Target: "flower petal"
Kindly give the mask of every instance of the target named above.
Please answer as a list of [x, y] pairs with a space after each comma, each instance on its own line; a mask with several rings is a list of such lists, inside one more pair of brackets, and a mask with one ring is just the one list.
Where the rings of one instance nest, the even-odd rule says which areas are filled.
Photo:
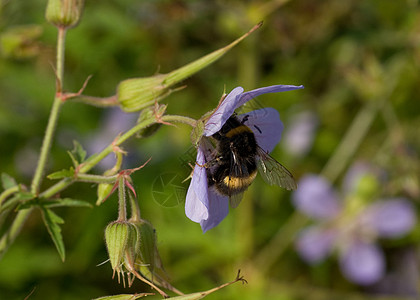
[[243, 93], [243, 87], [237, 87], [230, 92], [211, 116], [206, 123], [204, 131], [204, 136], [210, 136], [219, 131], [228, 119], [234, 112], [237, 108], [241, 106], [250, 100], [260, 95], [268, 93], [272, 93], [289, 91], [303, 88], [303, 86], [285, 85], [274, 85], [272, 86], [264, 87], [253, 90]]
[[206, 167], [200, 167], [207, 162], [206, 153], [207, 149], [205, 148], [206, 142], [204, 138], [197, 151], [197, 157], [191, 182], [187, 194], [186, 198], [185, 211], [188, 218], [195, 222], [200, 223], [203, 231], [204, 232], [218, 225], [227, 215], [229, 211], [228, 203], [228, 199], [226, 196], [222, 196], [218, 194], [212, 189], [208, 187], [207, 174]]
[[307, 175], [301, 179], [299, 183], [299, 188], [292, 194], [293, 202], [297, 208], [308, 216], [318, 219], [329, 219], [337, 215], [341, 209], [341, 207], [336, 194], [329, 182], [320, 176], [314, 175]]
[[208, 214], [208, 218], [200, 222], [203, 232], [205, 232], [210, 229], [218, 225], [227, 215], [229, 211], [229, 204], [228, 197], [220, 195], [215, 192], [211, 189], [209, 189], [209, 201]]
[[243, 87], [237, 87], [229, 93], [218, 107], [213, 113], [207, 121], [205, 125], [204, 136], [210, 136], [219, 131], [229, 118], [234, 112], [237, 107], [237, 103], [240, 98], [239, 97], [243, 92]]
[[253, 90], [243, 93], [237, 101], [236, 108], [240, 107], [241, 106], [250, 100], [260, 95], [268, 93], [273, 93], [290, 91], [298, 89], [302, 89], [305, 87], [302, 85], [298, 86], [290, 85], [274, 85], [272, 86], [264, 87]]
[[331, 251], [334, 241], [335, 241], [336, 233], [330, 230], [327, 230], [317, 226], [312, 226], [302, 231], [299, 236], [296, 244], [297, 250], [304, 260], [311, 264], [314, 264], [324, 259]]
[[312, 145], [315, 136], [315, 132], [317, 128], [319, 122], [317, 117], [314, 113], [309, 111], [305, 111], [298, 114], [293, 117], [291, 123], [287, 126], [288, 128], [285, 133], [283, 143], [288, 152], [295, 156], [301, 157], [305, 155], [310, 149]]
[[347, 279], [355, 283], [362, 285], [370, 285], [381, 279], [385, 272], [385, 262], [382, 250], [375, 245], [359, 242], [352, 245], [341, 254], [340, 261], [341, 270]]
[[280, 119], [278, 111], [273, 108], [263, 108], [265, 109], [255, 110], [245, 114], [239, 115], [238, 117], [241, 121], [245, 118], [247, 118], [244, 124], [248, 126], [253, 132], [257, 141], [257, 144], [266, 152], [271, 152], [275, 146], [279, 143], [284, 126]]
[[185, 208], [185, 212], [188, 218], [195, 222], [200, 222], [204, 220], [208, 219], [209, 215], [208, 210], [209, 205], [208, 188], [206, 169], [204, 167], [200, 167], [198, 164], [202, 165], [206, 162], [203, 150], [199, 147], [197, 151], [197, 164], [195, 165], [193, 174], [191, 182], [187, 192]]
[[382, 237], [396, 237], [404, 235], [412, 229], [416, 222], [416, 217], [413, 205], [407, 200], [403, 198], [394, 198], [389, 200], [376, 202], [369, 206], [362, 219], [366, 224], [368, 226], [372, 228]]

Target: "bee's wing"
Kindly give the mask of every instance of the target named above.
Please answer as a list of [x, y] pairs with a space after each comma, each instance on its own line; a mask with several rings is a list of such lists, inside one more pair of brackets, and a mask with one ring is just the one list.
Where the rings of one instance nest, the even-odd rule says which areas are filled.
[[240, 203], [243, 197], [243, 192], [235, 195], [233, 195], [229, 196], [229, 201], [231, 208], [236, 208]]
[[292, 174], [281, 164], [264, 151], [262, 148], [258, 147], [258, 151], [257, 164], [258, 170], [261, 175], [266, 182], [271, 185], [277, 185], [284, 188], [288, 190], [293, 190], [297, 188], [297, 185]]

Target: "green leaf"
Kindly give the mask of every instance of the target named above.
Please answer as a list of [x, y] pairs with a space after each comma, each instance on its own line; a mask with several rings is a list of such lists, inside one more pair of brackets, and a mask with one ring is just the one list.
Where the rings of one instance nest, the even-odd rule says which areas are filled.
[[6, 190], [10, 188], [14, 188], [13, 187], [17, 186], [17, 183], [14, 178], [9, 175], [5, 173], [2, 173], [1, 176], [2, 185], [5, 191]]
[[73, 167], [69, 168], [71, 169], [64, 169], [60, 171], [54, 172], [48, 175], [47, 178], [52, 180], [57, 179], [61, 179], [66, 178], [73, 177], [75, 173]]
[[75, 167], [84, 162], [86, 157], [86, 152], [78, 141], [74, 140], [73, 142], [74, 146], [73, 150], [68, 152], [72, 160]]
[[95, 300], [133, 300], [138, 299], [142, 297], [150, 295], [155, 295], [152, 293], [141, 293], [139, 294], [122, 294], [118, 295], [106, 296], [98, 298], [92, 299]]
[[59, 224], [63, 224], [64, 220], [56, 214], [50, 209], [43, 206], [39, 206], [41, 210], [44, 223], [45, 224], [50, 235], [55, 245], [60, 256], [63, 261], [65, 260], [65, 249], [60, 227]]
[[69, 198], [60, 198], [58, 199], [48, 200], [48, 202], [43, 202], [43, 206], [47, 208], [58, 207], [86, 207], [91, 208], [92, 206], [91, 204], [85, 201]]

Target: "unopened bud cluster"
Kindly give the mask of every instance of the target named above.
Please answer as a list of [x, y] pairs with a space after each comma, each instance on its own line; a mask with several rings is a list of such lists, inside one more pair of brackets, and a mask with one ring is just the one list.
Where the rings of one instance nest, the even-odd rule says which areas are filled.
[[49, 0], [47, 5], [46, 14], [46, 20], [58, 27], [65, 28], [69, 28], [75, 26], [79, 21], [82, 13], [84, 1], [82, 0]]
[[105, 232], [105, 238], [109, 257], [112, 268], [115, 271], [120, 271], [121, 265], [125, 262], [126, 256], [133, 252], [136, 246], [137, 240], [137, 231], [135, 226], [126, 221], [114, 221], [107, 226]]
[[140, 221], [114, 221], [107, 226], [105, 232], [105, 239], [111, 265], [114, 272], [121, 273], [125, 271], [131, 272], [135, 271], [141, 273], [147, 279], [155, 282], [164, 287], [171, 287], [169, 283], [160, 258], [156, 244], [156, 235], [155, 230], [152, 225], [148, 221], [140, 219]]

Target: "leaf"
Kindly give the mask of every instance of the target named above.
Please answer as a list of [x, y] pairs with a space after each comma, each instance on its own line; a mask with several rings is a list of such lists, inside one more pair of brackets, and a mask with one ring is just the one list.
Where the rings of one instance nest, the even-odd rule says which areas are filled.
[[93, 299], [94, 300], [133, 300], [146, 296], [151, 295], [155, 295], [152, 293], [141, 293], [139, 294], [124, 294], [108, 296], [101, 297]]
[[91, 208], [92, 206], [91, 204], [85, 201], [69, 198], [60, 198], [58, 199], [48, 200], [48, 202], [43, 203], [43, 206], [47, 208], [60, 207], [86, 207]]
[[73, 150], [69, 151], [68, 152], [68, 153], [72, 160], [75, 167], [84, 162], [86, 157], [86, 152], [78, 141], [74, 140], [73, 142], [74, 146]]
[[10, 188], [14, 188], [13, 187], [17, 186], [17, 183], [14, 178], [9, 175], [5, 173], [2, 173], [1, 176], [2, 185], [5, 191], [6, 190]]
[[60, 227], [59, 224], [63, 224], [64, 220], [56, 214], [50, 209], [43, 206], [39, 206], [41, 210], [44, 223], [45, 224], [50, 235], [55, 245], [60, 256], [63, 261], [65, 260], [65, 249]]
[[64, 169], [60, 171], [54, 172], [48, 175], [47, 178], [52, 180], [57, 179], [69, 178], [73, 177], [75, 173], [73, 167], [69, 168], [71, 169]]

